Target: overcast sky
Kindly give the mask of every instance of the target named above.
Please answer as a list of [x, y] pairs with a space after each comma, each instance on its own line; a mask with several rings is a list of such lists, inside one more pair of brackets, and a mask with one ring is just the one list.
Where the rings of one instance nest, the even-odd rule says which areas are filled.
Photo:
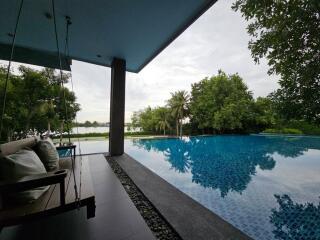
[[[265, 96], [278, 87], [277, 77], [267, 75], [268, 67], [264, 61], [258, 65], [254, 64], [247, 46], [249, 39], [246, 29], [247, 24], [240, 14], [231, 10], [232, 0], [220, 0], [214, 5], [161, 53], [138, 74], [127, 73], [126, 82], [126, 122], [129, 122], [132, 112], [146, 107], [164, 105], [171, 92], [179, 90], [191, 91], [191, 84], [199, 81], [205, 77], [215, 75], [220, 68], [228, 74], [239, 73], [255, 96]], [[72, 69], [74, 89], [82, 110], [78, 114], [78, 121], [82, 122], [86, 120], [104, 122], [109, 121], [110, 81], [110, 69], [81, 62], [73, 61]]]

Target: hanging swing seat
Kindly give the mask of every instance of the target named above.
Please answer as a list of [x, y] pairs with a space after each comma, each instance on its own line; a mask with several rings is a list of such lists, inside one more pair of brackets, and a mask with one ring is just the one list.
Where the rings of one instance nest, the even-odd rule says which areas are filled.
[[[33, 202], [21, 205], [19, 204], [4, 204], [0, 205], [0, 230], [2, 227], [20, 224], [45, 217], [62, 213], [82, 207], [87, 207], [87, 218], [91, 218], [95, 216], [95, 198], [93, 190], [88, 159], [84, 156], [81, 162], [79, 157], [76, 157], [72, 163], [72, 159], [64, 158], [59, 160], [59, 169], [45, 174], [31, 175], [15, 181], [5, 182], [0, 182], [0, 198], [9, 193], [27, 190], [42, 186], [50, 186], [48, 190], [39, 198]], [[36, 138], [29, 138], [0, 145], [1, 155], [8, 155], [16, 152], [25, 147], [33, 147], [36, 143]], [[75, 184], [80, 187], [80, 193], [77, 200], [77, 195], [74, 189]]]

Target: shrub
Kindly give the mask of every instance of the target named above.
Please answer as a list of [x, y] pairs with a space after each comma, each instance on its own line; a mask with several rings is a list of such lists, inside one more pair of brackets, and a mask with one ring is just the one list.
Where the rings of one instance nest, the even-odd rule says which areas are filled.
[[[70, 138], [93, 137], [103, 137], [107, 138], [109, 137], [109, 133], [107, 132], [103, 133], [84, 133], [74, 134], [70, 134]], [[145, 132], [125, 132], [125, 136], [137, 136], [150, 135], [149, 133]], [[58, 135], [55, 136], [53, 136], [53, 139], [57, 139], [61, 137]], [[64, 134], [63, 137], [64, 138], [68, 138], [68, 134]]]
[[291, 120], [286, 125], [287, 128], [292, 128], [301, 130], [304, 134], [315, 135], [320, 135], [320, 127], [314, 124], [306, 122], [307, 121]]
[[268, 133], [275, 134], [280, 133], [280, 130], [279, 129], [267, 128], [269, 129], [265, 129], [262, 133]]
[[301, 130], [292, 128], [283, 128], [281, 129], [267, 129], [262, 132], [264, 133], [281, 134], [295, 134], [300, 135], [304, 133]]
[[300, 134], [300, 135], [304, 133], [301, 131], [302, 130], [291, 128], [284, 128], [282, 131], [283, 134]]

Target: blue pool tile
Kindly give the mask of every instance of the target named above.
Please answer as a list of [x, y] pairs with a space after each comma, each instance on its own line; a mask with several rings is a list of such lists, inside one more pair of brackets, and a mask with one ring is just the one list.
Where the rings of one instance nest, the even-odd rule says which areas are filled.
[[203, 205], [255, 239], [264, 240], [281, 239], [285, 240], [298, 239], [320, 239], [320, 205], [319, 201], [320, 191], [320, 137], [312, 137], [262, 136], [258, 135], [236, 136], [228, 136], [194, 137], [178, 139], [126, 140], [125, 145], [125, 151], [130, 155], [173, 185]]

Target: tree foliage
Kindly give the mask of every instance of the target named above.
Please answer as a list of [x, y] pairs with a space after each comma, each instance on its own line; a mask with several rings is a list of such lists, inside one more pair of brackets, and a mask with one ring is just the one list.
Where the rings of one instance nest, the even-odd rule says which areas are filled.
[[[70, 125], [80, 108], [75, 96], [68, 88], [62, 86], [60, 82], [60, 77], [55, 71], [51, 69], [35, 70], [24, 66], [20, 66], [17, 74], [13, 72], [10, 74], [10, 78], [8, 82], [7, 98], [5, 110], [2, 139], [0, 140], [6, 140], [14, 138], [24, 137], [30, 133], [43, 133], [47, 131], [62, 131], [67, 130], [65, 127]], [[0, 105], [2, 111], [5, 79], [5, 70], [2, 66], [0, 69], [0, 83], [1, 99]], [[63, 81], [66, 83], [69, 77], [67, 74], [63, 74]]]
[[134, 128], [142, 128], [143, 132], [152, 133], [161, 133], [165, 134], [172, 129], [173, 123], [174, 125], [174, 120], [171, 114], [170, 115], [170, 110], [166, 107], [158, 107], [154, 108], [148, 107], [143, 110], [138, 111], [133, 113], [132, 117], [131, 118], [131, 127]]
[[174, 128], [177, 136], [182, 136], [182, 131], [183, 121], [185, 118], [190, 122], [196, 133], [206, 132], [233, 133], [257, 131], [261, 131], [273, 124], [275, 117], [272, 100], [268, 98], [259, 98], [255, 101], [252, 96], [252, 94], [244, 83], [241, 77], [238, 74], [228, 75], [220, 70], [218, 75], [204, 79], [197, 83], [193, 84], [190, 96], [186, 91], [179, 91], [171, 94], [171, 98], [167, 102], [167, 106], [153, 108], [149, 107], [141, 111], [135, 112], [132, 117], [132, 126], [141, 127], [144, 132], [157, 133], [167, 130], [171, 133]]
[[176, 124], [176, 135], [178, 136], [182, 136], [183, 131], [182, 133], [183, 120], [187, 117], [188, 113], [189, 95], [186, 91], [178, 91], [174, 93], [171, 93], [171, 97], [168, 101], [167, 104], [170, 110], [172, 115], [176, 121], [175, 126]]
[[228, 75], [221, 71], [219, 71], [218, 75], [210, 78], [206, 78], [192, 85], [190, 107], [190, 118], [194, 125], [199, 129], [213, 129], [219, 132], [240, 132], [249, 130], [260, 125], [267, 126], [272, 122], [270, 108], [267, 103], [263, 104], [262, 101], [269, 102], [260, 97], [255, 103], [252, 94], [244, 83], [242, 79], [238, 74]]
[[315, 122], [320, 123], [320, 20], [320, 1], [314, 0], [276, 1], [244, 0], [237, 0], [233, 5], [234, 11], [240, 11], [245, 18], [249, 23], [247, 29], [248, 33], [252, 38], [249, 43], [249, 48], [254, 59], [258, 63], [261, 58], [266, 58], [270, 67], [269, 74], [275, 73], [281, 76], [280, 84], [281, 88], [275, 92], [273, 96], [276, 100], [281, 103], [280, 109], [283, 116], [287, 118], [301, 118]]

